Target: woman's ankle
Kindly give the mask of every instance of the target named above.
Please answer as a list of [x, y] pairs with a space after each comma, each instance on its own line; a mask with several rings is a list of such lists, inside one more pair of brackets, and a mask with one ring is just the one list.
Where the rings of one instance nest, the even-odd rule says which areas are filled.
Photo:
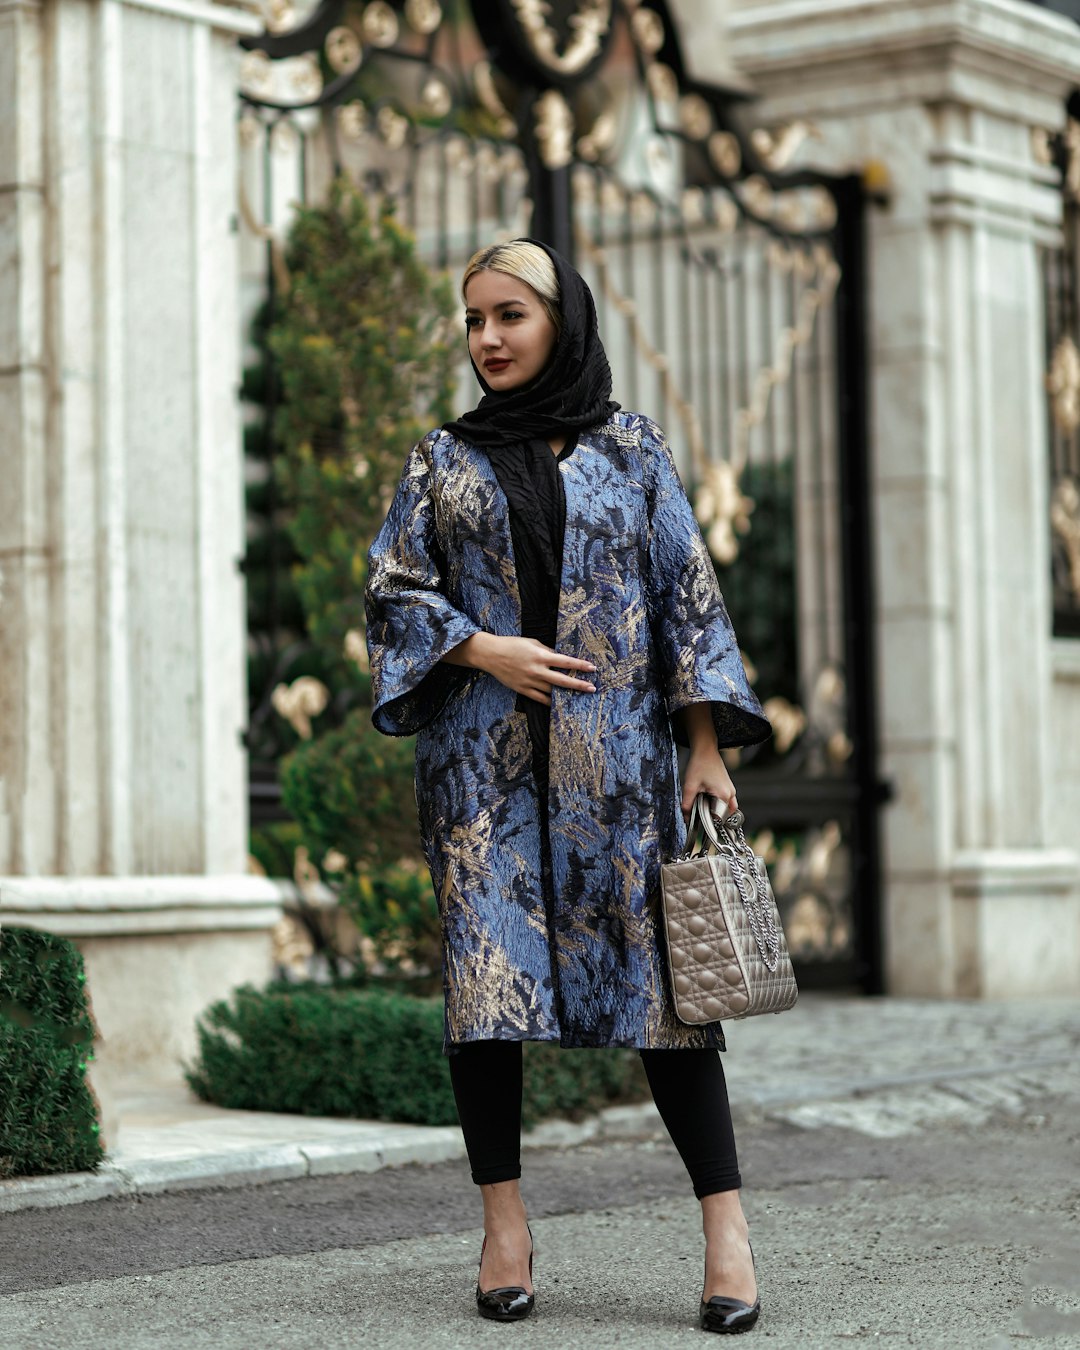
[[528, 1223], [526, 1209], [516, 1181], [481, 1186], [484, 1212], [485, 1231], [489, 1233], [515, 1229]]

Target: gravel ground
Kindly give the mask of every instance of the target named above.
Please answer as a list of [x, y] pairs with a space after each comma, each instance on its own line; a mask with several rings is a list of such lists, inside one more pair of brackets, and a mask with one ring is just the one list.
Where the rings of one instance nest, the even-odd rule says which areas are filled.
[[[458, 1348], [512, 1336], [531, 1347], [664, 1347], [701, 1343], [695, 1314], [701, 1283], [700, 1215], [679, 1160], [665, 1137], [529, 1152], [523, 1186], [535, 1238], [536, 1311], [513, 1331], [477, 1318], [472, 1296], [481, 1237], [478, 1200], [463, 1161], [353, 1175], [97, 1202], [0, 1216], [0, 1344], [13, 1350], [172, 1348], [385, 1347], [390, 1350]], [[743, 1120], [739, 1144], [764, 1314], [751, 1336], [781, 1350], [812, 1350], [845, 1342], [988, 1350], [1015, 1345], [1080, 1348], [1080, 1092], [1037, 1095], [1034, 1082], [1017, 1075], [991, 1093], [958, 1094], [950, 1111], [916, 1109], [944, 1091], [940, 1085], [891, 1090], [841, 1125], [819, 1103], [815, 1118]]]

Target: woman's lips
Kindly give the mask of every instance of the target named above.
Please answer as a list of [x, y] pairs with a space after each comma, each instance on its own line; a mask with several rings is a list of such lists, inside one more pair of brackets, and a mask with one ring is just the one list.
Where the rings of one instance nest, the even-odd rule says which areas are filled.
[[510, 364], [509, 359], [496, 359], [485, 361], [485, 368], [492, 372], [497, 372], [503, 369]]

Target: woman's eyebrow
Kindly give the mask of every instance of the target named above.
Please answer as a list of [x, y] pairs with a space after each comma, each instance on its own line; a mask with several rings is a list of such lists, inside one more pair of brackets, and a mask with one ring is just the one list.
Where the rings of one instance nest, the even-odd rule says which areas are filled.
[[[522, 307], [527, 306], [528, 302], [521, 299], [509, 299], [501, 301], [495, 302], [492, 307], [494, 309], [504, 308], [511, 305]], [[466, 313], [480, 313], [481, 311], [475, 307], [471, 306], [466, 306]]]

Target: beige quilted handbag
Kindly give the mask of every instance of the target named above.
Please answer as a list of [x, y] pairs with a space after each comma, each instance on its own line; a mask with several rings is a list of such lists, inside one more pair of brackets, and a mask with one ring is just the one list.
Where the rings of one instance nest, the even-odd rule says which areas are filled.
[[[711, 814], [706, 793], [696, 797], [687, 826], [686, 851], [661, 866], [661, 895], [671, 984], [676, 1014], [684, 1023], [699, 1024], [787, 1010], [797, 1001], [797, 986], [776, 904], [763, 860], [755, 857], [743, 834], [743, 814], [737, 811], [721, 819]], [[693, 852], [695, 825], [700, 824], [708, 843], [701, 851]]]

